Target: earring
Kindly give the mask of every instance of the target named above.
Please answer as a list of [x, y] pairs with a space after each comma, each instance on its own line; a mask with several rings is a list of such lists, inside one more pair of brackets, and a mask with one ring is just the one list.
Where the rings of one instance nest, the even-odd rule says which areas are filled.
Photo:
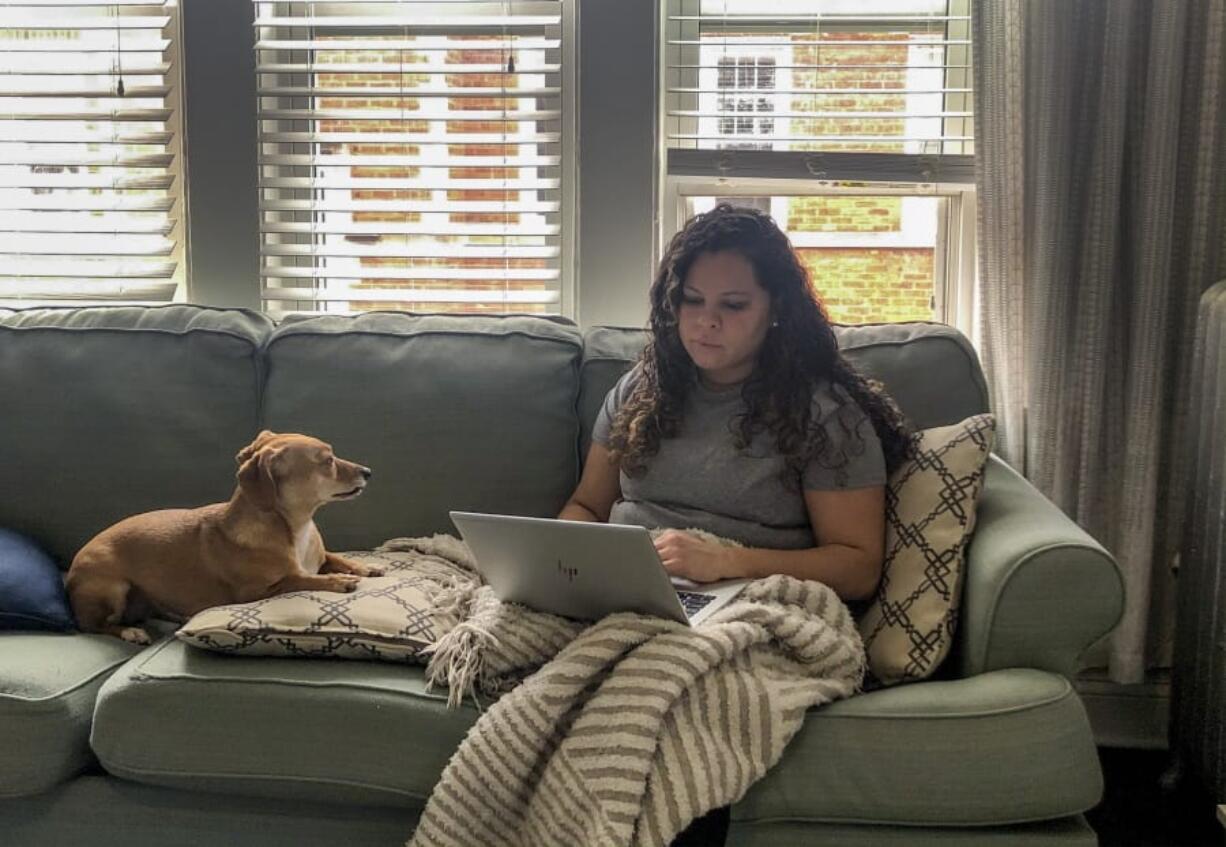
[[778, 327], [779, 323], [778, 320], [774, 320], [769, 326], [773, 328]]

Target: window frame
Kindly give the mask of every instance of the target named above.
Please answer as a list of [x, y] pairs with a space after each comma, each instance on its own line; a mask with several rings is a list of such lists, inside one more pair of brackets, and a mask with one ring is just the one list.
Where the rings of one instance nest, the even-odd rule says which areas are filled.
[[686, 175], [666, 177], [662, 194], [659, 242], [662, 249], [685, 224], [689, 198], [697, 196], [750, 197], [809, 196], [849, 197], [860, 195], [938, 197], [943, 202], [938, 213], [936, 243], [934, 247], [934, 280], [932, 297], [934, 320], [951, 325], [973, 338], [977, 272], [976, 249], [976, 193], [973, 183], [904, 183], [866, 182], [849, 188], [827, 179], [745, 178], [730, 179]]
[[[669, 110], [678, 104], [670, 100], [668, 38], [679, 33], [669, 27], [670, 2], [663, 0], [657, 8], [657, 151], [660, 163], [657, 196], [656, 257], [684, 223], [689, 196], [811, 196], [898, 195], [937, 196], [942, 198], [934, 253], [933, 318], [953, 326], [975, 341], [977, 334], [974, 316], [977, 280], [974, 156], [956, 154], [730, 149], [687, 149], [670, 146], [668, 136]], [[950, 21], [945, 38], [970, 38], [970, 20]], [[971, 0], [947, 0], [947, 14], [957, 16], [972, 15]], [[951, 44], [945, 62], [968, 62], [969, 47]], [[957, 105], [966, 106], [971, 94], [946, 93], [945, 108]], [[698, 53], [702, 47], [687, 46], [676, 49]], [[956, 73], [965, 79], [972, 72], [969, 67]], [[841, 185], [847, 182], [862, 183], [852, 189]], [[974, 118], [945, 118], [966, 123]], [[687, 95], [697, 104], [699, 95]]]

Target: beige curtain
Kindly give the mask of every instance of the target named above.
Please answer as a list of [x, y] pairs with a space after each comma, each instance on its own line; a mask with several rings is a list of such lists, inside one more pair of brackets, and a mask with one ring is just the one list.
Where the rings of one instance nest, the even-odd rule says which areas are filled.
[[999, 453], [1113, 553], [1125, 574], [1127, 611], [1108, 648], [1111, 678], [1119, 682], [1139, 682], [1148, 667], [1169, 662], [1172, 557], [1178, 546], [1186, 476], [1183, 458], [1191, 345], [1198, 295], [1226, 273], [1226, 0], [978, 0], [974, 6], [975, 104], [980, 264], [979, 333], [982, 357], [1000, 422]]

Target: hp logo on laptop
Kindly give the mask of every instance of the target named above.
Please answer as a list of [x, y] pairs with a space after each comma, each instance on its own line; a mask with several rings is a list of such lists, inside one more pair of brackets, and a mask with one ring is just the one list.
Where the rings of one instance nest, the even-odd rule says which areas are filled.
[[564, 575], [569, 581], [573, 582], [578, 573], [577, 567], [568, 567], [563, 565], [562, 560], [558, 559], [557, 562], [557, 570], [560, 575]]

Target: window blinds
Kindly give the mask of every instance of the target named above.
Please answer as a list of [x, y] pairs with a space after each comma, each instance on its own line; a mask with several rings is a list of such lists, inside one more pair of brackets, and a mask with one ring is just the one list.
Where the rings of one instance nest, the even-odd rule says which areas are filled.
[[22, 306], [61, 303], [166, 302], [175, 297], [183, 276], [178, 68], [177, 64], [178, 4], [129, 0], [25, 0], [0, 7], [0, 306]]
[[562, 279], [566, 190], [563, 151], [570, 145], [565, 120], [563, 1], [474, 2], [470, 0], [361, 0], [329, 3], [304, 0], [254, 1], [260, 132], [261, 275], [263, 300], [269, 313], [350, 312], [381, 308], [439, 311], [564, 312]]
[[[973, 131], [970, 2], [960, 0], [666, 0], [662, 44], [665, 99], [663, 113], [670, 173], [694, 175], [831, 178], [935, 178], [938, 170], [968, 178], [973, 164]], [[835, 174], [849, 162], [855, 173]]]

